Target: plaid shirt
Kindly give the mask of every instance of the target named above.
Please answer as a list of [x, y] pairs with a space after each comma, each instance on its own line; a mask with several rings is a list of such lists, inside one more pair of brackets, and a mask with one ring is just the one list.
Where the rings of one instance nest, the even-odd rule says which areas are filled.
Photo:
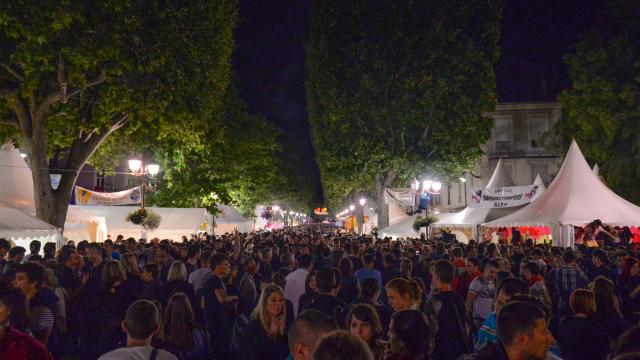
[[571, 294], [576, 289], [585, 287], [587, 285], [588, 279], [584, 272], [576, 270], [573, 266], [563, 264], [561, 267], [555, 270], [554, 279], [554, 284], [560, 296], [560, 309], [564, 309], [568, 308], [568, 301]]

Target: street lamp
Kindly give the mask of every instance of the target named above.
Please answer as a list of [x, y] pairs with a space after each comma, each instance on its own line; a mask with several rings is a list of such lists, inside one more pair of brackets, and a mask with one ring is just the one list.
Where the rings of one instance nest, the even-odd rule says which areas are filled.
[[364, 207], [367, 201], [365, 198], [361, 198], [359, 201], [359, 203], [361, 207], [361, 219], [359, 219], [358, 223], [360, 231], [360, 235], [363, 235], [364, 233], [364, 228], [365, 216]]
[[365, 198], [361, 198], [359, 201], [360, 204], [363, 208], [364, 206], [365, 205], [367, 200]]
[[351, 212], [354, 211], [355, 207], [354, 205], [350, 205], [349, 207], [349, 211]]
[[437, 181], [432, 183], [432, 187], [435, 192], [439, 192], [440, 191], [442, 187], [442, 183]]
[[128, 161], [129, 168], [132, 176], [139, 176], [141, 180], [141, 208], [144, 209], [145, 207], [145, 190], [148, 189], [151, 191], [156, 191], [153, 187], [148, 184], [146, 176], [148, 175], [152, 178], [156, 176], [159, 173], [160, 167], [158, 164], [150, 164], [145, 168], [144, 160], [133, 158]]

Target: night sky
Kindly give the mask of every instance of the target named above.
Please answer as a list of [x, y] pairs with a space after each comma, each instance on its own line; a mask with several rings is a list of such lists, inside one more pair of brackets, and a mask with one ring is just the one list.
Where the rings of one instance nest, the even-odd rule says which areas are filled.
[[[322, 191], [310, 136], [306, 107], [304, 56], [304, 39], [308, 26], [308, 19], [312, 1], [308, 0], [240, 0], [240, 25], [236, 33], [236, 51], [234, 57], [234, 67], [240, 80], [241, 98], [248, 104], [250, 111], [262, 115], [292, 137], [300, 140], [299, 150], [308, 167], [305, 171], [312, 177], [315, 184], [318, 200], [322, 199]], [[580, 36], [598, 21], [603, 1], [587, 0], [574, 1], [566, 0], [515, 0], [507, 0], [505, 4], [501, 29], [501, 57], [495, 68], [497, 80], [497, 93], [500, 102], [553, 101], [561, 91], [569, 86], [563, 57]]]

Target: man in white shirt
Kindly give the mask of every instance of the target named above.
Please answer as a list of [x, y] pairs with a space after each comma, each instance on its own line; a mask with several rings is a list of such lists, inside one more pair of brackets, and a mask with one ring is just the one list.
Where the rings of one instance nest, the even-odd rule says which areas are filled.
[[310, 254], [301, 255], [300, 262], [300, 267], [285, 277], [287, 281], [284, 293], [286, 299], [292, 301], [295, 316], [297, 316], [299, 310], [298, 308], [300, 296], [305, 293], [305, 283], [307, 275], [313, 270], [313, 256]]
[[98, 360], [177, 360], [177, 357], [166, 351], [155, 349], [150, 345], [152, 337], [160, 331], [160, 318], [158, 310], [154, 304], [147, 300], [138, 300], [128, 307], [125, 319], [122, 323], [122, 328], [127, 334], [127, 347], [116, 349], [101, 356]]

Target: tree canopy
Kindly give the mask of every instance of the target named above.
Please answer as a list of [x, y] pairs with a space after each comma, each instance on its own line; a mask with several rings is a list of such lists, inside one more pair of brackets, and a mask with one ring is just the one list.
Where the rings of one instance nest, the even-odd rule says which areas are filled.
[[[62, 0], [2, 2], [0, 9], [0, 113], [4, 137], [12, 137], [26, 151], [33, 174], [37, 216], [62, 228], [71, 191], [80, 170], [99, 148], [101, 155], [95, 159], [114, 159], [123, 150], [133, 151], [150, 147], [201, 149], [207, 140], [204, 136], [218, 117], [231, 76], [230, 59], [233, 49], [232, 35], [236, 20], [236, 1], [134, 2], [124, 0], [88, 1]], [[49, 172], [61, 172], [62, 178], [57, 190], [52, 189], [49, 182]], [[56, 169], [50, 171], [50, 160], [56, 164]]]
[[640, 204], [640, 169], [637, 165], [640, 151], [640, 25], [637, 20], [640, 16], [640, 6], [630, 7], [626, 1], [609, 1], [606, 13], [602, 18], [607, 20], [584, 37], [565, 58], [572, 86], [559, 96], [565, 118], [558, 125], [557, 131], [566, 150], [572, 138], [576, 139], [587, 158], [599, 164], [601, 174], [612, 188], [622, 196]]
[[380, 226], [386, 223], [382, 192], [396, 180], [407, 180], [411, 177], [429, 172], [441, 176], [455, 176], [472, 165], [481, 154], [480, 145], [488, 140], [492, 122], [485, 114], [496, 107], [494, 66], [498, 58], [499, 22], [502, 2], [496, 0], [439, 2], [433, 1], [348, 1], [328, 0], [314, 3], [307, 46], [307, 86], [310, 121], [324, 190], [329, 204], [334, 208], [350, 193], [357, 191], [377, 192]]

